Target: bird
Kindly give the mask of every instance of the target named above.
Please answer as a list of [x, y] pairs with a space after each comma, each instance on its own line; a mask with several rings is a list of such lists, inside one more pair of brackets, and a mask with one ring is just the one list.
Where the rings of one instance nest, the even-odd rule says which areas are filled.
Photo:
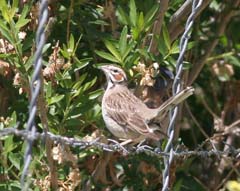
[[131, 142], [135, 143], [139, 143], [144, 140], [151, 139], [157, 141], [161, 138], [159, 136], [156, 132], [156, 129], [150, 127], [149, 125], [152, 120], [158, 116], [165, 115], [168, 111], [193, 94], [194, 90], [192, 87], [188, 87], [181, 91], [177, 94], [167, 100], [157, 108], [150, 108], [140, 99], [134, 95], [127, 85], [127, 78], [126, 74], [122, 68], [118, 66], [113, 64], [107, 65], [102, 65], [98, 68], [104, 72], [107, 82], [107, 86], [103, 95], [101, 106], [102, 108], [102, 116], [106, 126], [109, 131], [116, 137], [120, 140], [122, 140], [127, 143]]

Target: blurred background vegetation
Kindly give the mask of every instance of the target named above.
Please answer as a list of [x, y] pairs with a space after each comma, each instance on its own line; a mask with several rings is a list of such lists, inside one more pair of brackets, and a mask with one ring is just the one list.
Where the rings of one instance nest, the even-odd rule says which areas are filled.
[[[91, 141], [99, 137], [104, 143], [112, 136], [106, 129], [101, 116], [101, 98], [105, 81], [104, 75], [95, 67], [99, 64], [117, 64], [124, 68], [128, 76], [130, 87], [136, 89], [136, 94], [144, 101], [152, 99], [154, 104], [150, 107], [156, 107], [162, 103], [164, 96], [158, 97], [162, 90], [159, 87], [171, 88], [171, 78], [167, 79], [162, 75], [161, 68], [166, 68], [174, 73], [179, 50], [178, 46], [180, 37], [183, 32], [187, 17], [191, 11], [191, 1], [177, 0], [172, 1], [142, 0], [98, 0], [94, 1], [82, 0], [49, 0], [49, 17], [45, 33], [47, 38], [43, 54], [42, 80], [43, 84], [38, 101], [37, 129], [40, 133], [45, 128], [55, 134]], [[240, 99], [240, 8], [240, 0], [204, 0], [194, 23], [192, 34], [184, 60], [183, 86], [191, 85], [195, 87], [197, 93], [181, 105], [176, 125], [175, 145], [184, 149], [225, 150], [230, 147], [239, 149]], [[147, 190], [159, 190], [162, 186], [162, 171], [164, 167], [162, 159], [144, 154], [125, 156], [117, 152], [110, 155], [94, 148], [83, 150], [47, 141], [47, 143], [38, 142], [34, 143], [33, 158], [30, 168], [29, 182], [31, 190], [122, 190], [126, 191]], [[35, 36], [39, 13], [39, 2], [27, 0], [0, 0], [0, 129], [14, 127], [19, 122], [19, 129], [24, 129], [26, 125], [30, 95], [29, 85], [33, 69], [32, 65], [35, 48]], [[237, 158], [208, 156], [183, 158], [174, 161], [170, 170], [170, 190], [221, 190], [240, 191], [240, 164]], [[14, 136], [0, 137], [0, 190], [21, 190], [19, 179], [23, 168], [24, 140]], [[168, 85], [161, 86], [161, 81], [168, 83]]]

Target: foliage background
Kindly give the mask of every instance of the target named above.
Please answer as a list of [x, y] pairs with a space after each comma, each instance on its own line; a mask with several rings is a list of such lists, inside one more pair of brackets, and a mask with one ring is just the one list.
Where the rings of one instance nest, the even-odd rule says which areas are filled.
[[[49, 0], [49, 18], [46, 31], [47, 42], [44, 48], [43, 59], [42, 80], [44, 84], [39, 97], [37, 120], [38, 131], [42, 132], [44, 128], [55, 134], [89, 140], [101, 137], [101, 141], [106, 142], [111, 135], [105, 128], [101, 115], [101, 96], [105, 81], [104, 75], [97, 70], [97, 65], [103, 63], [116, 63], [125, 69], [129, 78], [129, 84], [140, 92], [149, 91], [153, 84], [155, 92], [144, 97], [141, 92], [136, 94], [144, 100], [154, 99], [154, 106], [161, 104], [163, 97], [156, 99], [156, 93], [160, 93], [156, 83], [157, 79], [164, 80], [157, 70], [152, 70], [154, 62], [174, 72], [176, 60], [179, 52], [178, 45], [187, 17], [191, 10], [191, 1], [177, 0], [173, 1], [137, 0], [120, 0], [116, 1], [108, 0], [91, 1], [83, 0]], [[192, 35], [185, 58], [183, 80], [184, 86], [193, 85], [197, 93], [181, 106], [176, 127], [175, 145], [184, 149], [193, 149], [200, 148], [206, 150], [216, 149], [225, 151], [229, 147], [239, 148], [240, 96], [240, 84], [239, 80], [240, 68], [239, 53], [240, 45], [239, 10], [240, 0], [227, 1], [213, 0], [205, 0], [193, 26]], [[29, 183], [32, 190], [58, 190], [157, 190], [161, 187], [163, 163], [161, 159], [144, 154], [124, 156], [120, 153], [107, 153], [93, 148], [86, 150], [65, 146], [48, 141], [44, 143], [38, 142], [34, 143], [33, 160], [30, 171]], [[20, 130], [25, 128], [28, 115], [28, 108], [30, 96], [29, 83], [33, 71], [32, 64], [35, 47], [35, 34], [38, 21], [39, 2], [35, 2], [19, 0], [8, 1], [0, 0], [0, 129], [14, 127], [18, 121]], [[170, 186], [172, 190], [240, 190], [239, 180], [240, 176], [239, 160], [228, 157], [218, 157], [192, 157], [175, 160], [171, 168]], [[21, 138], [12, 136], [1, 137], [0, 146], [0, 190], [21, 190], [19, 180], [22, 172], [25, 144]]]

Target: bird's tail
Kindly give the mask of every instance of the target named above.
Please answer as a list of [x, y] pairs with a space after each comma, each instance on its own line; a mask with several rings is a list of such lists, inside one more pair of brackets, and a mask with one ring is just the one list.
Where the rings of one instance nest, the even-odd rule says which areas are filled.
[[193, 94], [194, 90], [194, 88], [192, 87], [188, 87], [184, 89], [178, 93], [174, 96], [171, 97], [162, 104], [158, 109], [158, 116], [161, 116], [168, 111], [173, 108]]

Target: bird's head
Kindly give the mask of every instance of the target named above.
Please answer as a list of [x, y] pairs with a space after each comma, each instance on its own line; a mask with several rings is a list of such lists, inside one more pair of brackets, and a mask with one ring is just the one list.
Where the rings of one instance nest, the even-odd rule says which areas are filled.
[[125, 83], [127, 80], [127, 78], [125, 72], [119, 67], [115, 65], [105, 65], [98, 67], [103, 71], [106, 76], [108, 84], [108, 87], [115, 86], [113, 85]]

